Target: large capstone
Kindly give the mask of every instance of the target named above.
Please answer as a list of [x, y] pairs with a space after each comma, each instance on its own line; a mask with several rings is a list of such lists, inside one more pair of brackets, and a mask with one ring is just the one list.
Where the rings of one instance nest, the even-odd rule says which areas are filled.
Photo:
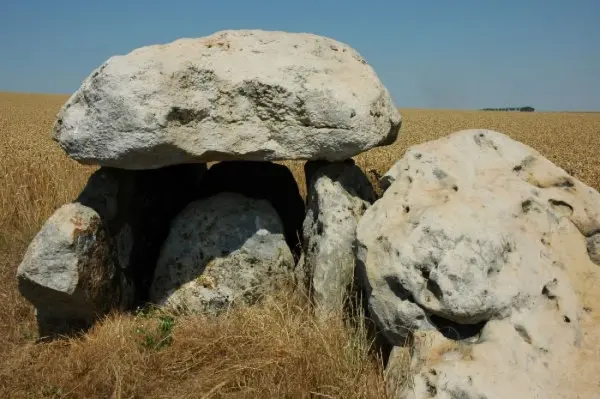
[[374, 147], [391, 143], [396, 139], [402, 120], [390, 95], [370, 65], [352, 48], [335, 40], [313, 34], [255, 30], [227, 30], [199, 39], [181, 39], [170, 43], [139, 48], [126, 55], [111, 57], [90, 75], [62, 108], [55, 123], [53, 137], [70, 157], [83, 163], [131, 169], [155, 168], [172, 164], [230, 160], [260, 160], [315, 159], [343, 160]]

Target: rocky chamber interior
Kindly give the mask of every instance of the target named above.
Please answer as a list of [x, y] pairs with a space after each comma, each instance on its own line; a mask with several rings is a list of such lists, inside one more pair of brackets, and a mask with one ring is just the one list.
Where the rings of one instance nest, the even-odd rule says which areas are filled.
[[98, 212], [111, 237], [110, 243], [121, 272], [125, 277], [132, 294], [125, 309], [133, 309], [151, 302], [149, 291], [161, 249], [168, 235], [173, 219], [190, 203], [224, 193], [236, 193], [249, 198], [266, 200], [274, 209], [282, 222], [284, 239], [293, 255], [295, 263], [299, 261], [302, 243], [302, 225], [305, 213], [305, 204], [292, 173], [287, 167], [270, 162], [250, 161], [222, 161], [209, 168], [204, 164], [183, 164], [147, 170], [130, 170], [102, 167], [91, 176], [84, 190], [75, 201]]

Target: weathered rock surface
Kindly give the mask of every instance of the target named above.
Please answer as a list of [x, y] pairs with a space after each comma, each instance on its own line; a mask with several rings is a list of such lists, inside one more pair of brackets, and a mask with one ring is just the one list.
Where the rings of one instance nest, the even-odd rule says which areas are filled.
[[[391, 343], [401, 346], [411, 334], [418, 346], [413, 366], [415, 384], [398, 397], [462, 397], [467, 398], [542, 397], [546, 398], [595, 397], [598, 391], [597, 377], [600, 336], [600, 292], [592, 287], [600, 278], [598, 267], [594, 262], [594, 237], [600, 227], [600, 194], [571, 176], [532, 149], [497, 132], [485, 130], [467, 130], [454, 133], [445, 138], [410, 148], [399, 162], [382, 178], [383, 196], [365, 212], [357, 228], [358, 270], [367, 293], [370, 313]], [[424, 344], [418, 340], [424, 335], [433, 341]], [[579, 374], [569, 371], [587, 369]]]
[[50, 335], [68, 330], [72, 324], [78, 327], [84, 327], [98, 317], [112, 309], [127, 306], [131, 296], [129, 284], [118, 264], [118, 256], [112, 244], [111, 239], [98, 213], [88, 207], [76, 203], [63, 205], [49, 218], [40, 231], [31, 242], [17, 271], [19, 291], [36, 307], [41, 336]]
[[261, 295], [269, 292], [292, 275], [294, 264], [292, 255], [285, 241], [281, 221], [273, 207], [267, 201], [248, 198], [234, 193], [222, 193], [209, 198], [196, 201], [188, 205], [173, 221], [170, 233], [162, 248], [151, 290], [151, 298], [155, 303], [186, 312], [199, 312], [220, 313], [233, 303], [249, 305], [257, 301]]
[[600, 231], [590, 235], [587, 239], [588, 244], [587, 247], [590, 258], [595, 264], [600, 265]]
[[376, 146], [390, 144], [396, 139], [401, 123], [401, 118], [388, 92], [374, 71], [358, 53], [347, 45], [325, 37], [309, 34], [254, 30], [228, 30], [198, 39], [181, 39], [171, 43], [140, 48], [124, 56], [114, 56], [93, 72], [62, 108], [55, 123], [53, 137], [70, 157], [83, 163], [131, 169], [148, 169], [172, 164], [229, 160], [251, 160], [316, 159], [343, 160]]
[[329, 163], [320, 161], [305, 163], [305, 174], [308, 188], [307, 211], [303, 226], [305, 275], [310, 278], [309, 285], [311, 296], [315, 301], [318, 316], [325, 316], [331, 312], [341, 309], [343, 298], [354, 279], [355, 258], [353, 245], [356, 238], [356, 228], [358, 221], [364, 212], [375, 200], [375, 194], [369, 180], [353, 160], [344, 162]]
[[212, 165], [201, 182], [201, 198], [207, 198], [223, 192], [237, 193], [249, 198], [267, 200], [277, 212], [282, 222], [286, 241], [296, 259], [300, 256], [301, 245], [300, 240], [302, 233], [301, 229], [305, 214], [305, 204], [293, 175], [286, 166], [269, 162], [251, 161], [226, 161]]

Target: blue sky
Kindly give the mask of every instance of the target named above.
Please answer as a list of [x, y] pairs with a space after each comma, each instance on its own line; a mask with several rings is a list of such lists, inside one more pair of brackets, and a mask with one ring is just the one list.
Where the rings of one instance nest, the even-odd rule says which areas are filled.
[[108, 0], [99, 1], [71, 0], [1, 0], [0, 13], [0, 91], [72, 93], [93, 69], [115, 54], [125, 54], [140, 46], [171, 41], [181, 37], [200, 37], [225, 29], [253, 28], [317, 33], [342, 41], [357, 49], [374, 68], [400, 107], [455, 108], [473, 108], [530, 105], [541, 110], [600, 110], [600, 0], [481, 0], [367, 1], [345, 0], [244, 1]]

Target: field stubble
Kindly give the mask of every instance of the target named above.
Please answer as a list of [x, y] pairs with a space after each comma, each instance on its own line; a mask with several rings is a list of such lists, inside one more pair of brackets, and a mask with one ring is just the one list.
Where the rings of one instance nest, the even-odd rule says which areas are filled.
[[[380, 363], [370, 355], [366, 332], [361, 328], [347, 329], [340, 321], [321, 325], [315, 323], [301, 300], [267, 301], [265, 305], [233, 313], [212, 321], [197, 317], [174, 317], [158, 313], [147, 315], [111, 315], [82, 338], [35, 345], [36, 331], [32, 307], [19, 295], [16, 286], [15, 272], [28, 243], [55, 209], [74, 199], [95, 167], [83, 166], [67, 158], [49, 136], [56, 113], [68, 97], [56, 95], [0, 93], [0, 302], [0, 397], [199, 397], [274, 397], [305, 396], [308, 391], [331, 397], [385, 397]], [[409, 146], [438, 138], [454, 131], [469, 128], [486, 128], [500, 131], [536, 149], [568, 172], [596, 189], [600, 189], [600, 113], [522, 113], [402, 109], [403, 123], [400, 138], [392, 145], [367, 152], [356, 157], [357, 163], [374, 179], [395, 163]], [[290, 168], [298, 180], [302, 194], [306, 191], [302, 162], [281, 162]]]

